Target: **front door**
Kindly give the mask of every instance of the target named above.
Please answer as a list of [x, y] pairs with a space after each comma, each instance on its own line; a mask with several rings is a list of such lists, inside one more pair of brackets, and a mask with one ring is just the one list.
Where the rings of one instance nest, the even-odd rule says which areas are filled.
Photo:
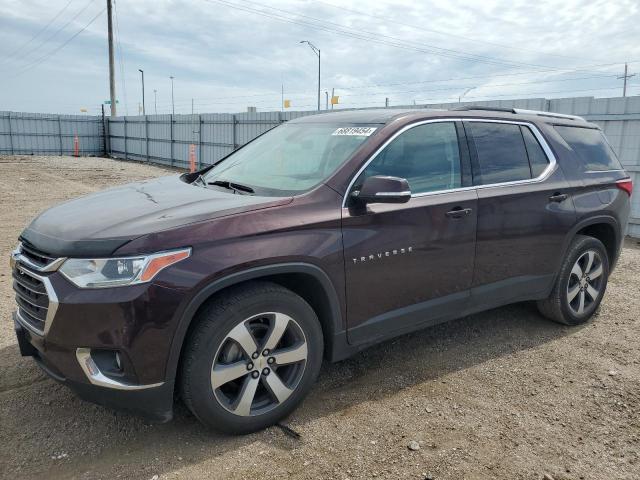
[[457, 125], [452, 121], [432, 121], [405, 128], [378, 152], [359, 175], [347, 195], [361, 186], [365, 178], [376, 175], [388, 175], [408, 179], [412, 194], [410, 201], [403, 204], [369, 204], [364, 207], [347, 201], [343, 211], [343, 237], [345, 258], [348, 334], [350, 343], [365, 343], [407, 331], [455, 316], [454, 312], [465, 307], [473, 276], [477, 207], [476, 190], [465, 185], [468, 157], [466, 146], [458, 141]]

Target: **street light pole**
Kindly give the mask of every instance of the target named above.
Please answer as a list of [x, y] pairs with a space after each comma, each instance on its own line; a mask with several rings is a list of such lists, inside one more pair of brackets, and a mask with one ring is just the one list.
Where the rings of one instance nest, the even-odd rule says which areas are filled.
[[462, 98], [464, 98], [464, 96], [472, 90], [476, 88], [477, 87], [473, 87], [469, 88], [460, 96], [459, 97], [458, 103], [461, 103]]
[[172, 76], [168, 77], [171, 79], [171, 90], [172, 108], [172, 114], [176, 115], [175, 114], [174, 95], [174, 77]]
[[144, 71], [141, 69], [138, 69], [140, 73], [141, 71], [142, 90], [142, 109], [143, 115], [146, 115], [145, 104], [145, 98], [144, 79]]
[[305, 43], [309, 45], [309, 46], [318, 57], [318, 79], [317, 108], [319, 112], [321, 109], [321, 53], [320, 49], [307, 40], [304, 40], [299, 43]]
[[158, 90], [154, 89], [154, 112], [157, 116], [157, 91]]

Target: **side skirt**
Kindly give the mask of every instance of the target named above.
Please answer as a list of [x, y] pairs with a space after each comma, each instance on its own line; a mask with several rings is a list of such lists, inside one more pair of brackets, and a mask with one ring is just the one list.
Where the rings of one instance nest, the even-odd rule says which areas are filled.
[[348, 341], [344, 335], [334, 336], [334, 349], [331, 361], [337, 361], [345, 359], [370, 346], [401, 335], [476, 313], [518, 302], [542, 299], [548, 296], [553, 285], [554, 275], [516, 277], [486, 285], [394, 310], [372, 318], [356, 327], [348, 329]]

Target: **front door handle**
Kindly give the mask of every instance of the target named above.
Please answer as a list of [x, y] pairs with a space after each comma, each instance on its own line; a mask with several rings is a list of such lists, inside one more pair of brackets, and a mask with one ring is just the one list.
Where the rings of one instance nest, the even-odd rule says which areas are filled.
[[549, 197], [549, 201], [558, 203], [562, 202], [568, 198], [568, 196], [567, 194], [563, 194], [559, 192], [557, 192], [553, 194], [553, 195]]
[[471, 214], [472, 210], [471, 208], [466, 208], [456, 207], [452, 210], [445, 213], [446, 216], [450, 218], [461, 218], [467, 216]]

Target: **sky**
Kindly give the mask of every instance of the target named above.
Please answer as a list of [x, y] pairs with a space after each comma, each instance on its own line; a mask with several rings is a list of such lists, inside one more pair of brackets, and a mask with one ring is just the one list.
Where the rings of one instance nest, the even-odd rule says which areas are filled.
[[[281, 111], [283, 98], [291, 101], [290, 110], [316, 110], [318, 57], [303, 40], [309, 41], [321, 51], [321, 108], [334, 90], [339, 102], [336, 108], [368, 107], [398, 105], [518, 98], [555, 98], [580, 96], [621, 97], [624, 63], [629, 62], [629, 72], [638, 74], [628, 80], [628, 96], [640, 94], [640, 3], [636, 0], [481, 0], [416, 1], [402, 0], [273, 0], [115, 0], [115, 67], [118, 114], [138, 115], [142, 101], [141, 68], [145, 76], [145, 113], [172, 113], [170, 75], [174, 77], [175, 113], [190, 113], [194, 113], [241, 112], [254, 105], [258, 111]], [[96, 115], [109, 95], [106, 0], [0, 0], [0, 110]]]

